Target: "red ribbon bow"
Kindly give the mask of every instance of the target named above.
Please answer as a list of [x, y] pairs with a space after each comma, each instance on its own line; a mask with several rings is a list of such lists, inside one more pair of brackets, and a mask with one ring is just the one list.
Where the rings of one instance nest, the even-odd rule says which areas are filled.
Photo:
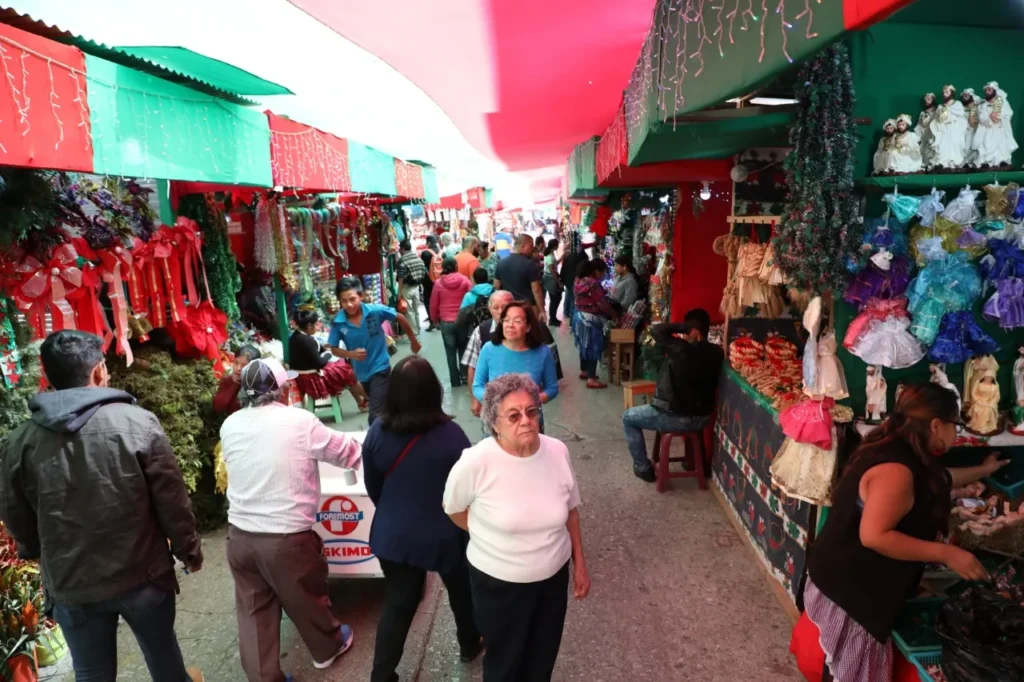
[[53, 330], [76, 329], [75, 312], [67, 298], [69, 293], [73, 292], [83, 285], [83, 273], [77, 266], [78, 256], [72, 244], [63, 244], [55, 249], [53, 256], [45, 266], [33, 256], [27, 256], [15, 269], [20, 275], [28, 275], [22, 281], [15, 294], [15, 298], [20, 309], [24, 311], [28, 319], [40, 337], [45, 335], [45, 315], [51, 302], [55, 309], [53, 316]]
[[212, 300], [210, 293], [202, 252], [203, 237], [198, 224], [193, 220], [181, 215], [177, 221], [172, 231], [184, 260], [185, 276], [188, 298], [188, 304], [193, 307], [198, 306], [200, 302], [195, 284], [196, 280], [196, 268], [201, 266], [207, 300]]
[[128, 304], [125, 298], [123, 275], [131, 272], [133, 263], [133, 256], [131, 251], [120, 246], [116, 246], [98, 253], [101, 263], [103, 281], [107, 283], [107, 289], [114, 316], [117, 344], [116, 348], [118, 352], [124, 355], [128, 366], [133, 363], [133, 355], [128, 340]]

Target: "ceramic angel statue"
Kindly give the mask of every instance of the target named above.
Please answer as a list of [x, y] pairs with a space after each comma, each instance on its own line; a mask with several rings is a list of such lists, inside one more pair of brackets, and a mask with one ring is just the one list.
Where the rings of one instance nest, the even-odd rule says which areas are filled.
[[986, 373], [973, 383], [971, 404], [967, 412], [967, 428], [976, 434], [985, 436], [996, 434], [999, 430], [999, 409], [1000, 391], [995, 375]]
[[878, 143], [877, 149], [873, 158], [873, 169], [875, 174], [884, 174], [892, 172], [892, 154], [895, 146], [896, 123], [895, 119], [887, 119], [883, 126], [883, 134]]
[[897, 119], [897, 130], [894, 148], [891, 154], [891, 166], [893, 171], [899, 173], [915, 173], [923, 170], [922, 151], [923, 146], [918, 135], [910, 129], [911, 119], [909, 115], [901, 114]]
[[967, 88], [961, 94], [961, 103], [964, 109], [967, 120], [967, 125], [965, 137], [965, 166], [971, 167], [976, 165], [975, 160], [976, 153], [973, 148], [973, 142], [979, 121], [979, 109], [981, 98], [977, 96], [973, 88]]
[[879, 424], [887, 413], [887, 384], [882, 372], [882, 367], [869, 365], [867, 371], [865, 390], [866, 396], [866, 404], [865, 421], [870, 424]]
[[985, 86], [984, 99], [980, 104], [978, 112], [979, 122], [973, 139], [972, 148], [976, 156], [974, 160], [977, 166], [983, 168], [994, 168], [1011, 165], [1013, 152], [1018, 148], [1011, 126], [1013, 112], [1005, 92], [999, 88], [999, 84], [993, 80]]
[[1013, 373], [1015, 393], [1015, 404], [1013, 408], [1013, 425], [1010, 430], [1017, 435], [1024, 435], [1024, 345], [1018, 347], [1018, 352], [1019, 356], [1014, 365], [1013, 369]]
[[930, 166], [932, 159], [932, 146], [933, 140], [931, 130], [931, 125], [937, 113], [937, 101], [934, 93], [926, 93], [923, 98], [923, 110], [919, 115], [918, 122], [914, 130], [920, 142], [920, 146], [923, 166], [927, 167]]
[[957, 397], [958, 405], [958, 409], [962, 411], [962, 405], [960, 392], [952, 383], [948, 378], [946, 373], [944, 364], [932, 364], [928, 367], [931, 375], [930, 381], [941, 386], [954, 393]]
[[965, 144], [968, 125], [966, 113], [953, 85], [946, 85], [943, 89], [943, 102], [938, 107], [930, 126], [932, 141], [931, 148], [932, 154], [929, 167], [935, 169], [952, 169], [964, 167], [966, 152]]

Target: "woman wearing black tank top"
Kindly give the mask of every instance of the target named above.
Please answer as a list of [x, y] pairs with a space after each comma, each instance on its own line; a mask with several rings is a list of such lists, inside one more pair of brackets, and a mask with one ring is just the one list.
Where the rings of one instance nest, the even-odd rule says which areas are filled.
[[822, 669], [838, 682], [890, 682], [893, 678], [893, 649], [889, 634], [906, 600], [914, 595], [927, 563], [944, 564], [968, 580], [985, 579], [985, 570], [972, 553], [938, 540], [948, 529], [951, 490], [989, 475], [1006, 463], [992, 453], [981, 466], [946, 470], [939, 459], [955, 443], [960, 416], [957, 396], [949, 390], [931, 383], [906, 386], [889, 418], [863, 440], [833, 490], [831, 511], [822, 532], [808, 551], [808, 574], [803, 595], [804, 613], [794, 632], [792, 648], [807, 679], [820, 679]]

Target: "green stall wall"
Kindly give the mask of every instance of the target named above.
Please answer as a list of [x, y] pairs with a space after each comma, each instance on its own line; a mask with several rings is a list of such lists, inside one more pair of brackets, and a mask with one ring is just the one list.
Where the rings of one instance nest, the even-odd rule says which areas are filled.
[[[1008, 55], [1019, 54], [1024, 40], [1024, 31], [957, 26], [896, 23], [890, 21], [850, 36], [850, 43], [857, 95], [856, 117], [872, 119], [870, 125], [862, 125], [857, 161], [857, 175], [862, 178], [871, 172], [871, 161], [884, 120], [902, 113], [910, 114], [915, 122], [921, 109], [921, 98], [925, 92], [934, 92], [940, 97], [944, 84], [955, 84], [958, 93], [967, 87], [973, 87], [980, 97], [985, 83], [995, 79], [1007, 93], [1012, 106], [1024, 108], [1024, 70]], [[975, 319], [1000, 345], [1001, 349], [995, 356], [1000, 365], [999, 378], [1003, 408], [1009, 408], [1015, 398], [1012, 374], [1018, 345], [1024, 344], [1024, 328], [1005, 332], [982, 318], [980, 310], [992, 291], [988, 291], [974, 305]], [[840, 347], [839, 356], [845, 371], [851, 398], [850, 403], [858, 414], [863, 414], [866, 364]], [[891, 410], [898, 381], [927, 381], [929, 377], [928, 358], [905, 370], [885, 370]], [[836, 333], [840, 345], [850, 322], [858, 313], [853, 306], [836, 302]], [[867, 202], [866, 221], [881, 216], [885, 210], [878, 194], [870, 194]], [[963, 364], [947, 366], [948, 377], [963, 391]], [[1023, 140], [1021, 116], [1014, 115], [1013, 126], [1017, 141]], [[959, 188], [947, 189], [947, 202], [958, 194]], [[909, 194], [925, 194], [927, 189], [907, 189]]]
[[87, 54], [85, 57], [95, 173], [101, 174], [268, 187], [272, 185], [269, 124], [264, 114]]

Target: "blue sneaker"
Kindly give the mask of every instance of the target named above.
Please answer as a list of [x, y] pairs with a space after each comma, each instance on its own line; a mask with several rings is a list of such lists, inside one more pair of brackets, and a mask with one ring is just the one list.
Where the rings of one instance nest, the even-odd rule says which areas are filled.
[[322, 662], [318, 662], [314, 661], [314, 667], [320, 670], [328, 668], [342, 655], [350, 649], [354, 640], [354, 634], [352, 628], [346, 624], [340, 627], [342, 639], [342, 645], [339, 651], [326, 661]]

